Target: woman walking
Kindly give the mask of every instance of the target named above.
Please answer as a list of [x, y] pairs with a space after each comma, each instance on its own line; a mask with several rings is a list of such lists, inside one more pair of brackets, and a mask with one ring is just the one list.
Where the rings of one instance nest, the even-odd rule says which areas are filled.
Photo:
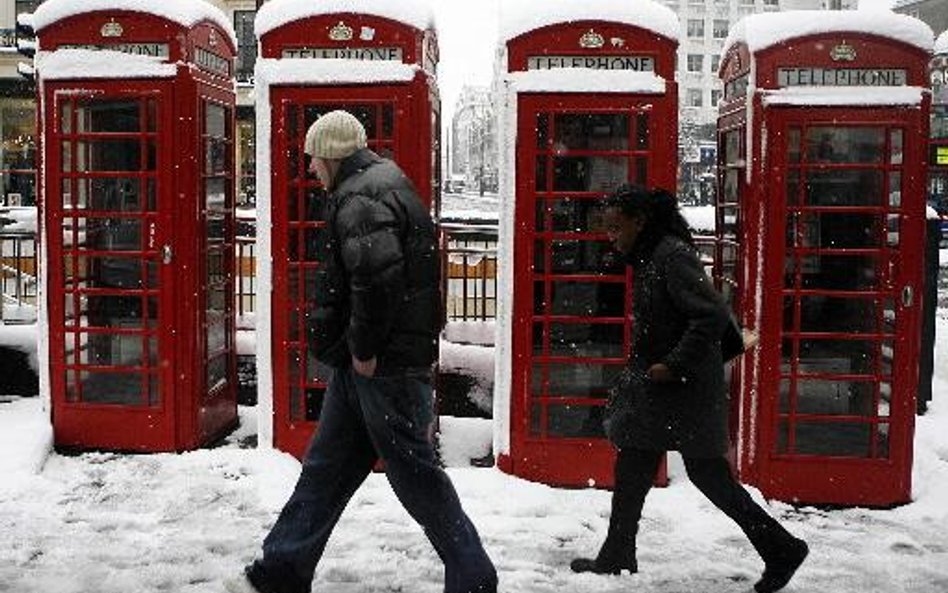
[[610, 240], [634, 272], [633, 307], [634, 329], [630, 361], [612, 395], [605, 416], [606, 434], [618, 450], [608, 535], [596, 558], [576, 558], [571, 563], [572, 571], [619, 574], [623, 570], [637, 572], [636, 537], [643, 506], [663, 454], [671, 449], [681, 452], [690, 481], [715, 505], [739, 525], [766, 564], [763, 576], [755, 585], [757, 593], [771, 593], [785, 587], [808, 553], [806, 542], [792, 535], [755, 503], [744, 488], [733, 478], [725, 455], [727, 444], [727, 413], [721, 340], [730, 321], [727, 306], [713, 287], [697, 255], [689, 227], [679, 212], [675, 196], [664, 190], [624, 185], [606, 200], [605, 220]]

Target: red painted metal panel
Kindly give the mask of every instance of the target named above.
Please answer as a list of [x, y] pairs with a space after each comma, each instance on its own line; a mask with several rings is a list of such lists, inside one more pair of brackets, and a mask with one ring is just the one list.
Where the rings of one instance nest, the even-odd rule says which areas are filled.
[[[425, 43], [435, 43], [426, 39], [434, 39], [434, 33], [422, 31], [405, 24], [376, 16], [347, 12], [342, 12], [301, 19], [284, 25], [265, 34], [261, 39], [262, 58], [282, 58], [284, 50], [293, 50], [319, 48], [385, 48], [396, 47], [402, 50], [402, 63], [418, 64], [428, 68], [435, 65], [437, 56], [425, 51]], [[351, 29], [352, 38], [347, 40], [332, 39], [330, 32], [341, 23]], [[372, 34], [364, 37], [358, 33], [364, 29], [371, 30]]]
[[[172, 267], [158, 264], [162, 245], [174, 244], [175, 234], [170, 220], [173, 209], [173, 82], [122, 82], [120, 89], [108, 83], [88, 83], [77, 93], [75, 83], [46, 83], [44, 104], [47, 129], [47, 157], [42, 164], [48, 189], [44, 200], [44, 213], [49, 242], [47, 251], [51, 381], [55, 439], [58, 446], [139, 450], [175, 450], [175, 350], [173, 346], [175, 277]], [[116, 104], [136, 111], [136, 132], [96, 131], [95, 111]], [[118, 173], [114, 159], [122, 160], [126, 155], [107, 152], [135, 146], [142, 166]], [[123, 224], [140, 246], [121, 244]], [[123, 359], [138, 352], [138, 363], [128, 367]], [[138, 271], [121, 281], [122, 267]], [[117, 193], [128, 184], [133, 184], [126, 199]], [[131, 195], [138, 203], [137, 215], [132, 211]], [[147, 162], [149, 147], [154, 147], [153, 162]], [[124, 328], [137, 317], [142, 321]]]
[[[233, 254], [223, 257], [216, 277], [223, 288], [226, 324], [232, 329], [224, 347], [217, 352], [226, 381], [212, 389], [207, 386], [207, 343], [205, 332], [208, 224], [204, 167], [209, 160], [204, 150], [204, 103], [213, 102], [228, 114], [214, 129], [233, 140], [235, 99], [232, 83], [233, 47], [227, 34], [211, 23], [199, 23], [190, 29], [150, 14], [103, 10], [66, 19], [42, 31], [41, 48], [49, 52], [65, 44], [95, 47], [118, 43], [168, 43], [169, 63], [180, 62], [173, 79], [45, 81], [40, 102], [45, 125], [42, 160], [43, 224], [50, 242], [47, 248], [50, 363], [55, 441], [58, 446], [146, 451], [173, 451], [199, 447], [236, 425], [235, 366], [233, 359]], [[225, 196], [221, 229], [226, 252], [233, 248], [233, 157], [226, 157], [217, 176], [231, 180], [213, 194]], [[102, 26], [115, 20], [122, 26], [121, 38], [103, 37]]]
[[[508, 42], [508, 71], [526, 71], [528, 59], [532, 55], [618, 56], [639, 55], [652, 57], [655, 61], [655, 74], [670, 82], [675, 80], [675, 65], [677, 42], [645, 29], [626, 24], [596, 20], [568, 23], [561, 23], [528, 32]], [[599, 48], [583, 48], [579, 40], [592, 29], [608, 41], [606, 46]], [[622, 40], [613, 44], [611, 39]]]
[[[620, 182], [633, 181], [645, 184], [674, 188], [677, 154], [675, 97], [620, 94], [521, 94], [518, 105], [517, 175], [515, 215], [511, 406], [511, 452], [501, 465], [516, 475], [558, 485], [612, 487], [614, 449], [601, 432], [601, 415], [610, 378], [622, 368], [628, 358], [631, 333], [631, 272], [611, 250], [603, 227], [597, 226], [596, 203]], [[666, 481], [664, 469], [658, 477], [659, 484]]]
[[431, 156], [438, 139], [435, 112], [436, 91], [424, 74], [419, 73], [411, 83], [337, 86], [276, 87], [271, 90], [271, 106], [273, 117], [272, 153], [274, 158], [271, 170], [272, 196], [271, 202], [273, 270], [272, 340], [273, 348], [274, 445], [300, 458], [317, 426], [317, 419], [328, 375], [310, 361], [305, 336], [305, 307], [310, 297], [303, 277], [320, 263], [307, 259], [305, 249], [310, 233], [324, 225], [321, 221], [307, 219], [307, 207], [311, 199], [323, 199], [317, 180], [305, 174], [302, 144], [305, 132], [318, 115], [332, 109], [347, 109], [359, 115], [366, 125], [370, 148], [395, 160], [414, 183], [422, 200], [432, 209], [437, 210], [437, 181]]
[[[775, 109], [767, 113], [769, 177], [768, 227], [764, 285], [764, 318], [784, 322], [767, 324], [762, 340], [762, 368], [772, 370], [758, 378], [760, 435], [759, 486], [765, 494], [775, 496], [798, 490], [795, 498], [804, 502], [888, 505], [909, 501], [921, 307], [911, 297], [920, 293], [924, 228], [924, 153], [927, 125], [926, 109], [809, 109], [805, 110]], [[880, 160], [869, 163], [830, 162], [816, 136], [832, 134], [844, 138], [861, 136], [862, 147], [841, 146], [852, 154], [865, 148], [873, 134], [882, 139]], [[873, 177], [881, 180], [881, 198], [877, 204], [870, 188], [860, 190], [858, 205], [842, 206], [826, 201], [847, 199], [846, 189], [828, 189], [834, 178], [844, 178], [860, 184]], [[796, 471], [783, 475], [795, 461], [816, 455], [823, 475]], [[789, 151], [798, 133], [811, 141], [798, 161]], [[794, 173], [807, 180], [806, 193], [793, 195], [791, 181]], [[827, 266], [845, 265], [830, 279], [824, 278]], [[829, 382], [837, 384], [836, 401], [824, 393]], [[853, 267], [873, 277], [852, 277]], [[839, 311], [826, 318], [828, 305]]]

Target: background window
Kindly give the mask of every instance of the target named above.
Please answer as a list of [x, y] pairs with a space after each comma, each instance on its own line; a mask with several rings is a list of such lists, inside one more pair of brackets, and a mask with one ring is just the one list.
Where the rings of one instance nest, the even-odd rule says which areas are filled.
[[720, 101], [722, 95], [722, 91], [714, 89], [715, 90], [711, 90], [711, 106], [717, 106]]
[[692, 107], [702, 107], [703, 103], [703, 94], [701, 89], [688, 89], [687, 92], [686, 102], [687, 106]]
[[703, 69], [703, 55], [699, 54], [689, 54], [687, 57], [687, 68], [689, 72], [701, 72]]
[[688, 37], [695, 38], [704, 38], [704, 19], [689, 19], [687, 22], [687, 27]]
[[30, 99], [4, 98], [0, 100], [0, 205], [14, 206], [35, 204], [35, 158], [36, 154], [35, 133], [35, 102]]
[[726, 19], [714, 19], [713, 24], [713, 37], [716, 39], [723, 39], [727, 37], [729, 28], [729, 21]]

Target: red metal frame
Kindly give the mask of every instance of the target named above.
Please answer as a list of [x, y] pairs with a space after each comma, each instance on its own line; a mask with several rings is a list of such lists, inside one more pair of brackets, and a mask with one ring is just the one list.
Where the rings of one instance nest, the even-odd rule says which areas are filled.
[[[102, 44], [100, 31], [106, 22], [120, 21], [124, 29], [122, 44], [139, 40], [169, 44], [170, 62], [182, 62], [171, 79], [44, 81], [41, 108], [47, 126], [41, 160], [44, 224], [47, 234], [48, 301], [52, 412], [57, 446], [149, 451], [172, 451], [196, 448], [220, 436], [237, 423], [233, 293], [234, 223], [234, 165], [232, 155], [235, 100], [231, 68], [235, 50], [224, 32], [206, 21], [189, 28], [149, 14], [102, 11], [66, 19], [40, 31], [41, 50], [52, 51], [64, 44]], [[65, 111], [68, 105], [133, 112], [138, 104], [137, 124], [94, 131], [80, 127], [76, 109]], [[208, 387], [206, 325], [210, 303], [225, 337], [212, 354], [221, 382]], [[198, 49], [218, 55], [228, 74], [191, 66]], [[206, 191], [214, 188], [215, 233], [221, 236], [220, 245], [210, 246]], [[118, 284], [106, 284], [104, 268], [119, 263], [133, 272]], [[212, 139], [204, 132], [207, 104], [220, 105]], [[129, 147], [138, 147], [139, 167], [108, 164], [126, 159]], [[122, 390], [122, 378], [142, 377], [141, 388]], [[112, 373], [93, 387], [84, 373]], [[209, 299], [207, 277], [214, 271], [214, 300]], [[72, 310], [84, 312], [77, 318], [67, 318], [67, 296]], [[215, 143], [215, 159], [204, 152], [206, 143]], [[219, 254], [208, 269], [207, 252]], [[115, 241], [125, 227], [127, 244]], [[115, 123], [118, 115], [100, 119]], [[114, 318], [124, 311], [125, 323]]]
[[[903, 303], [902, 292], [907, 286], [920, 296], [923, 242], [915, 240], [924, 236], [924, 200], [911, 198], [924, 196], [924, 176], [912, 166], [922, 162], [924, 143], [912, 138], [917, 130], [926, 128], [918, 110], [864, 110], [811, 108], [806, 111], [775, 110], [768, 114], [768, 126], [772, 133], [768, 151], [775, 170], [767, 225], [781, 238], [792, 214], [829, 216], [840, 211], [852, 216], [876, 216], [881, 226], [874, 230], [878, 245], [872, 248], [796, 247], [790, 252], [782, 240], [769, 245], [765, 258], [763, 317], [793, 323], [789, 328], [770, 324], [762, 328], [763, 343], [770, 347], [761, 350], [763, 368], [782, 369], [781, 342], [788, 339], [794, 346], [789, 369], [760, 377], [761, 393], [780, 394], [782, 381], [789, 383], [789, 409], [781, 412], [778, 397], [763, 399], [759, 411], [762, 422], [760, 449], [770, 453], [760, 457], [759, 471], [761, 491], [772, 497], [843, 504], [883, 505], [909, 501], [910, 493], [915, 404], [918, 381], [918, 357], [921, 303]], [[885, 197], [900, 175], [901, 206], [892, 206], [887, 198], [880, 207], [805, 206], [794, 206], [787, 188], [787, 176], [795, 170], [812, 172], [867, 170], [866, 165], [826, 165], [804, 160], [798, 167], [787, 165], [787, 134], [795, 127], [805, 136], [807, 128], [824, 127], [882, 128], [888, 138], [883, 162], [874, 168], [882, 174]], [[873, 303], [877, 330], [871, 333], [829, 332], [823, 328], [801, 327], [802, 302], [820, 298], [858, 299]], [[872, 385], [870, 412], [864, 414], [834, 415], [800, 412], [800, 381], [852, 382], [856, 387]], [[830, 290], [804, 287], [803, 272], [808, 265], [807, 255], [822, 258], [866, 257], [875, 259], [876, 284], [862, 289]], [[808, 421], [817, 424], [869, 428], [871, 436], [865, 458], [797, 452], [796, 434]], [[800, 349], [804, 342], [815, 345], [830, 338], [860, 344], [872, 344], [869, 372], [809, 371], [800, 364]], [[900, 132], [904, 146], [901, 163], [891, 164], [891, 131]], [[792, 287], [788, 287], [781, 271], [787, 258], [797, 262]], [[810, 240], [805, 223], [796, 228], [798, 244]], [[781, 452], [781, 423], [787, 425], [786, 450]], [[784, 299], [791, 299], [795, 312], [784, 310]], [[888, 407], [884, 402], [886, 384], [890, 391]], [[892, 245], [893, 232], [899, 235], [899, 243]]]
[[[159, 266], [158, 290], [90, 290], [82, 286], [90, 264], [80, 266], [79, 257], [130, 254], [126, 252], [78, 249], [77, 245], [86, 231], [79, 226], [79, 218], [70, 216], [62, 201], [79, 199], [78, 180], [114, 179], [117, 173], [79, 175], [76, 164], [79, 143], [99, 140], [140, 138], [144, 145], [153, 139], [158, 147], [155, 166], [150, 172], [122, 172], [123, 177], [131, 175], [145, 185], [150, 178], [156, 181], [156, 199], [159, 204], [170, 202], [173, 196], [170, 179], [160, 172], [170, 170], [173, 106], [158, 96], [171, 92], [171, 83], [138, 82], [125, 84], [121, 90], [109, 89], [107, 82], [84, 85], [84, 94], [76, 95], [74, 83], [46, 83], [45, 121], [53, 123], [47, 131], [48, 158], [44, 163], [48, 192], [43, 203], [49, 234], [47, 253], [49, 294], [51, 381], [55, 437], [57, 445], [128, 449], [159, 450], [174, 442], [174, 416], [176, 412], [175, 364], [139, 366], [135, 374], [158, 375], [161, 392], [156, 402], [145, 387], [145, 406], [83, 403], [82, 389], [75, 374], [80, 368], [80, 358], [82, 333], [101, 335], [107, 330], [92, 328], [80, 333], [78, 324], [66, 317], [65, 299], [69, 297], [72, 311], [82, 310], [80, 297], [100, 296], [157, 298], [159, 318], [152, 324], [146, 323], [146, 331], [114, 329], [104, 335], [158, 338], [160, 360], [174, 361], [170, 332], [174, 326], [174, 275], [168, 266]], [[77, 133], [76, 110], [72, 111], [68, 123], [62, 121], [63, 103], [86, 105], [109, 99], [130, 99], [144, 105], [153, 101], [157, 109], [156, 132], [128, 134], [102, 133]], [[175, 238], [169, 210], [154, 209], [136, 217], [118, 210], [99, 210], [103, 222], [141, 220], [147, 242], [136, 254], [146, 261], [158, 262], [162, 245], [173, 244]], [[64, 162], [62, 147], [72, 146], [68, 169], [73, 172], [60, 171], [57, 165]], [[70, 397], [67, 376], [71, 378], [75, 395]], [[116, 367], [104, 367], [103, 371], [114, 371]], [[73, 130], [68, 134], [59, 133], [64, 129]], [[66, 237], [73, 247], [67, 248]], [[53, 188], [63, 188], [62, 194]], [[65, 267], [71, 268], [67, 277]], [[78, 279], [67, 283], [67, 278]]]
[[[305, 174], [301, 143], [306, 130], [319, 113], [338, 108], [359, 112], [373, 112], [374, 125], [367, 125], [370, 148], [397, 161], [416, 186], [423, 201], [430, 207], [437, 194], [437, 180], [431, 169], [435, 129], [431, 119], [432, 109], [430, 89], [424, 76], [419, 74], [410, 84], [390, 85], [320, 87], [316, 88], [282, 87], [271, 89], [271, 100], [275, 129], [281, 132], [273, 135], [272, 193], [273, 275], [272, 341], [277, 347], [273, 348], [274, 414], [274, 441], [277, 448], [301, 457], [317, 425], [316, 420], [328, 378], [308, 368], [304, 310], [311, 291], [310, 282], [295, 281], [293, 277], [306, 278], [306, 271], [319, 267], [319, 262], [306, 260], [305, 248], [311, 232], [324, 226], [325, 222], [307, 221], [306, 197], [320, 191], [317, 180]], [[426, 123], [432, 126], [432, 134], [418, 133]], [[313, 400], [307, 404], [306, 391]], [[292, 172], [288, 179], [283, 172]]]
[[[572, 188], [554, 186], [554, 170], [559, 158], [602, 159], [610, 157], [627, 160], [626, 180], [675, 189], [677, 166], [677, 86], [674, 81], [676, 42], [644, 29], [620, 23], [593, 20], [556, 24], [525, 33], [508, 42], [508, 71], [527, 71], [530, 56], [543, 54], [613, 56], [636, 55], [652, 57], [655, 74], [667, 80], [664, 94], [562, 93], [522, 94], [518, 97], [513, 279], [512, 366], [510, 405], [510, 453], [498, 456], [498, 467], [515, 475], [556, 485], [612, 487], [614, 449], [601, 433], [601, 412], [610, 379], [588, 377], [590, 391], [580, 395], [550, 392], [551, 373], [563, 372], [572, 363], [576, 372], [585, 362], [592, 373], [616, 373], [627, 360], [631, 331], [630, 289], [631, 272], [619, 264], [611, 275], [594, 269], [555, 271], [554, 246], [574, 245], [581, 251], [591, 243], [608, 241], [603, 228], [592, 228], [593, 220], [568, 228], [555, 227], [553, 209], [558, 200], [591, 203], [605, 195], [602, 185], [598, 191], [576, 191]], [[627, 116], [628, 134], [626, 146], [606, 149], [555, 147], [557, 118], [566, 125], [571, 116], [600, 117]], [[609, 287], [621, 287], [621, 309], [610, 310], [604, 316], [561, 313], [553, 301], [554, 286], [571, 281], [596, 285], [596, 293], [608, 292]], [[554, 352], [550, 334], [555, 323], [560, 331], [583, 328], [608, 333], [609, 326], [621, 327], [620, 351], [586, 357], [573, 344], [572, 353]], [[568, 417], [578, 406], [588, 417], [579, 431], [550, 432], [550, 410], [555, 405]], [[578, 41], [592, 29], [604, 38], [622, 41], [597, 49], [583, 48]], [[641, 128], [647, 132], [647, 142], [642, 146], [636, 135]], [[661, 485], [667, 481], [664, 463], [656, 480]], [[547, 204], [540, 210], [544, 226], [538, 229], [538, 204]], [[542, 161], [545, 172], [540, 186], [537, 171]], [[534, 294], [537, 284], [543, 287], [543, 297]], [[611, 345], [610, 337], [598, 345]], [[645, 165], [642, 171], [636, 170], [639, 162]]]
[[[200, 397], [185, 401], [195, 407], [186, 417], [196, 419], [197, 426], [178, 437], [185, 443], [188, 435], [196, 435], [199, 442], [207, 442], [224, 431], [235, 422], [236, 382], [236, 231], [235, 204], [236, 188], [234, 150], [236, 123], [234, 103], [230, 91], [201, 83], [197, 88], [198, 112], [204, 129], [195, 135], [200, 141], [198, 163], [205, 164], [205, 169], [197, 171], [195, 177], [198, 184], [198, 215], [195, 231], [199, 241], [196, 256], [197, 305], [194, 309], [197, 319], [189, 319], [188, 323], [199, 330], [196, 342], [198, 355], [193, 357], [195, 384], [201, 387], [192, 392]], [[210, 109], [219, 110], [218, 115], [222, 117], [223, 129], [208, 129], [208, 113]], [[218, 337], [215, 326], [224, 334]]]
[[[601, 191], [570, 191], [555, 185], [554, 176], [555, 161], [577, 157], [624, 159], [628, 167], [624, 180], [672, 188], [677, 143], [662, 141], [675, 133], [674, 101], [663, 98], [622, 95], [522, 95], [519, 100], [518, 131], [517, 195], [515, 221], [513, 348], [514, 366], [511, 389], [511, 471], [516, 475], [553, 484], [579, 486], [592, 484], [611, 488], [614, 448], [601, 435], [601, 411], [610, 381], [606, 375], [617, 373], [628, 360], [631, 331], [631, 271], [619, 261], [610, 275], [594, 268], [572, 273], [556, 269], [557, 248], [608, 241], [604, 228], [565, 228], [554, 221], [556, 204], [595, 202], [606, 194]], [[557, 123], [578, 116], [626, 118], [628, 134], [626, 149], [558, 149], [554, 145]], [[607, 332], [609, 327], [620, 327], [619, 351], [584, 358], [577, 350], [571, 355], [560, 352], [550, 342], [554, 325], [561, 331], [583, 330]], [[554, 288], [565, 291], [567, 282], [597, 284], [597, 304], [602, 307], [611, 286], [619, 289], [615, 299], [620, 308], [604, 316], [563, 313], [555, 303]], [[575, 372], [587, 365], [592, 383], [596, 374], [603, 373], [601, 384], [584, 396], [550, 392], [551, 374], [560, 373], [573, 364]], [[548, 411], [559, 406], [568, 416], [577, 407], [586, 409], [590, 423], [588, 436], [551, 434]], [[543, 296], [534, 294], [539, 283], [544, 288]], [[538, 143], [537, 135], [545, 135], [545, 145]], [[545, 180], [538, 180], [538, 171], [544, 171]], [[640, 131], [648, 138], [640, 145]], [[663, 472], [658, 481], [666, 481]]]
[[[745, 247], [752, 239], [746, 235], [746, 222], [749, 211], [745, 199], [747, 194], [746, 179], [746, 129], [742, 122], [733, 119], [720, 123], [718, 134], [717, 163], [718, 187], [722, 189], [716, 193], [714, 262], [712, 274], [715, 284], [737, 317], [753, 318], [755, 303], [745, 301], [742, 297], [741, 288], [754, 271], [746, 269]], [[741, 377], [746, 368], [743, 358], [739, 356], [726, 370], [731, 404], [729, 410], [729, 448], [728, 457], [733, 468], [738, 468], [738, 444], [740, 440], [741, 417], [740, 412], [740, 395]]]
[[[763, 106], [760, 96], [737, 93], [727, 95], [721, 105], [719, 123], [718, 276], [725, 277], [720, 258], [726, 242], [738, 247], [734, 279], [738, 290], [733, 301], [744, 324], [760, 333], [760, 347], [745, 354], [738, 370], [734, 415], [740, 475], [770, 497], [801, 503], [885, 506], [910, 501], [912, 454], [921, 304], [907, 290], [920, 295], [924, 225], [924, 154], [928, 123], [928, 98], [918, 107], [821, 107]], [[775, 88], [778, 66], [842, 67], [831, 59], [828, 49], [845, 39], [859, 57], [857, 67], [907, 67], [909, 85], [926, 86], [924, 52], [900, 43], [863, 34], [839, 33], [793, 39], [750, 56], [743, 45], [732, 47], [720, 69], [728, 90], [745, 77], [755, 59], [758, 88]], [[817, 134], [874, 133], [882, 139], [879, 160], [837, 159], [817, 153]], [[876, 175], [880, 181], [875, 193], [860, 193], [864, 201], [845, 205], [829, 199], [826, 188], [836, 177], [856, 174]], [[729, 168], [739, 170], [735, 201], [728, 197], [725, 147], [730, 133], [741, 142], [739, 160]], [[822, 271], [839, 262], [850, 273], [863, 261], [873, 262], [868, 280]], [[838, 326], [813, 326], [816, 305], [841, 307], [843, 312], [825, 318]], [[828, 228], [849, 223], [858, 216], [870, 221], [857, 238], [847, 237], [843, 228]], [[723, 221], [725, 204], [738, 213], [735, 230], [726, 238]], [[855, 322], [844, 321], [843, 313], [863, 307]], [[835, 398], [823, 393], [832, 384], [838, 392]]]
[[[341, 47], [350, 48], [399, 47], [403, 63], [422, 65], [412, 80], [406, 83], [281, 85], [269, 89], [273, 127], [271, 138], [271, 196], [273, 280], [271, 326], [273, 389], [273, 446], [301, 458], [316, 427], [327, 378], [308, 355], [304, 312], [313, 284], [305, 280], [307, 272], [321, 265], [306, 253], [310, 235], [326, 223], [307, 217], [307, 199], [325, 199], [316, 178], [306, 176], [302, 147], [305, 131], [318, 115], [334, 108], [364, 112], [370, 148], [395, 160], [413, 182], [423, 202], [435, 213], [439, 212], [439, 101], [434, 75], [439, 55], [434, 30], [417, 30], [409, 25], [372, 15], [347, 12], [320, 15], [287, 23], [261, 36], [261, 57], [280, 60], [285, 49]], [[371, 35], [356, 34], [342, 42], [333, 39], [329, 32], [341, 24], [355, 32], [371, 30]]]

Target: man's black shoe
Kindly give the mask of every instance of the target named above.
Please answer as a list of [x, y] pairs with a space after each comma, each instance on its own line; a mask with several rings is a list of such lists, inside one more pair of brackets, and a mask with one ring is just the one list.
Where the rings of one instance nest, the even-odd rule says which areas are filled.
[[597, 559], [587, 558], [576, 558], [571, 561], [570, 567], [573, 572], [580, 573], [610, 574], [619, 575], [622, 570], [627, 570], [631, 573], [637, 573], [637, 561], [634, 559], [630, 559], [624, 562], [601, 562]]
[[756, 593], [773, 593], [783, 588], [791, 579], [797, 570], [801, 566], [808, 554], [809, 550], [807, 544], [802, 540], [795, 538], [789, 545], [787, 550], [777, 559], [767, 563], [762, 577], [754, 586]]
[[244, 568], [244, 573], [241, 577], [225, 581], [225, 589], [230, 593], [301, 593], [309, 590], [300, 583], [291, 583], [275, 580], [276, 575], [269, 574], [266, 568], [258, 559]]
[[498, 581], [496, 576], [486, 581], [483, 582], [471, 589], [468, 593], [497, 593], [497, 589]]

